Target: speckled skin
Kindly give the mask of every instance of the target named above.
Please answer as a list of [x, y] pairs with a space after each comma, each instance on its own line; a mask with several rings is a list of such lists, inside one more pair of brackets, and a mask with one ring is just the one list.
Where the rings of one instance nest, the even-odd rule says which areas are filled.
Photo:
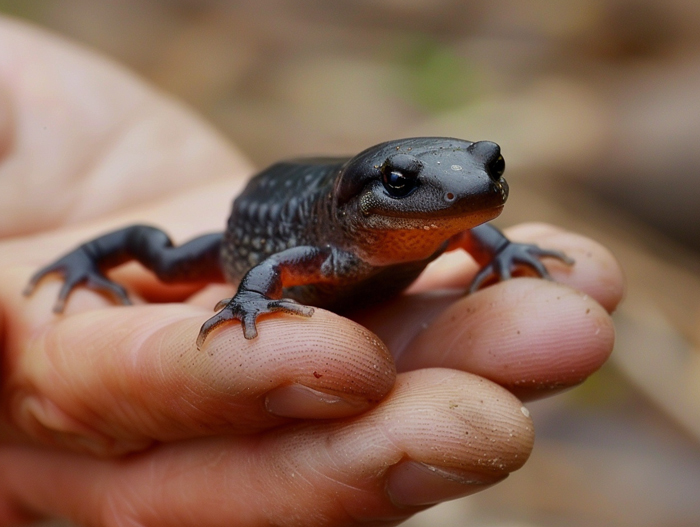
[[328, 159], [282, 162], [274, 165], [252, 178], [242, 193], [234, 200], [233, 209], [228, 221], [221, 253], [222, 267], [228, 281], [238, 283], [248, 270], [274, 254], [299, 245], [315, 245], [326, 243], [329, 233], [329, 207], [330, 197], [337, 172], [347, 159]]
[[452, 138], [428, 137], [392, 141], [369, 148], [352, 158], [314, 159], [279, 163], [255, 176], [234, 203], [225, 233], [205, 235], [175, 247], [164, 232], [152, 226], [136, 225], [103, 235], [86, 243], [34, 274], [27, 289], [28, 294], [47, 273], [60, 273], [65, 281], [54, 310], [60, 313], [70, 292], [79, 285], [113, 294], [124, 303], [129, 302], [125, 289], [105, 277], [104, 271], [126, 261], [136, 259], [166, 282], [227, 280], [240, 285], [235, 296], [219, 304], [221, 311], [204, 324], [196, 344], [202, 345], [207, 335], [220, 325], [234, 319], [242, 321], [245, 338], [257, 336], [256, 321], [260, 315], [277, 311], [311, 317], [312, 305], [341, 311], [362, 307], [390, 297], [405, 289], [431, 261], [447, 250], [465, 248], [483, 266], [469, 290], [474, 291], [491, 275], [505, 280], [516, 265], [527, 265], [546, 278], [548, 273], [538, 258], [549, 256], [571, 262], [565, 255], [530, 245], [512, 243], [487, 222], [500, 214], [509, 192], [502, 176], [505, 166], [498, 144], [484, 141], [474, 143]]

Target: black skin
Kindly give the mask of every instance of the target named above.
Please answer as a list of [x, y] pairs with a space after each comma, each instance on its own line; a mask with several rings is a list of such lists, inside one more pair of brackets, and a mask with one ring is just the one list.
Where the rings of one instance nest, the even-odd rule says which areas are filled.
[[25, 293], [29, 295], [45, 275], [58, 272], [65, 280], [53, 310], [60, 314], [71, 291], [79, 285], [112, 295], [125, 304], [130, 303], [125, 288], [105, 277], [105, 271], [131, 260], [138, 261], [166, 283], [240, 281], [236, 295], [217, 304], [218, 313], [203, 325], [196, 343], [199, 348], [211, 331], [230, 320], [241, 320], [246, 340], [257, 337], [256, 320], [261, 315], [278, 311], [309, 317], [313, 312], [312, 305], [341, 312], [378, 302], [404, 290], [430, 262], [447, 250], [466, 248], [482, 265], [468, 291], [475, 292], [490, 278], [508, 279], [517, 266], [529, 267], [542, 277], [550, 278], [540, 258], [553, 257], [572, 265], [573, 261], [561, 252], [509, 241], [497, 228], [485, 223], [500, 213], [509, 190], [502, 176], [505, 166], [498, 144], [484, 141], [474, 143], [458, 139], [433, 137], [396, 140], [372, 147], [351, 158], [310, 159], [276, 164], [255, 176], [234, 203], [225, 233], [204, 235], [177, 247], [161, 229], [138, 224], [93, 239], [33, 274]]

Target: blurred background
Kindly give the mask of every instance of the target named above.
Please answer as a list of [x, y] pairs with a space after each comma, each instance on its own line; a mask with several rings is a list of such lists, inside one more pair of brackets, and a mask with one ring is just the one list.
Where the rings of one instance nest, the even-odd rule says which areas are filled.
[[623, 263], [628, 281], [628, 297], [616, 315], [618, 341], [611, 362], [584, 385], [560, 397], [529, 405], [539, 436], [530, 462], [501, 485], [471, 498], [448, 503], [415, 516], [406, 526], [552, 527], [563, 526], [697, 527], [700, 523], [700, 144], [700, 3], [695, 0], [298, 0], [211, 1], [207, 0], [0, 0], [0, 12], [35, 22], [113, 57], [193, 108], [230, 137], [259, 167], [283, 157], [305, 154], [350, 154], [385, 139], [417, 135], [450, 135], [472, 140], [489, 139], [500, 142], [507, 160], [511, 197], [499, 225], [535, 220], [554, 222], [603, 241]]

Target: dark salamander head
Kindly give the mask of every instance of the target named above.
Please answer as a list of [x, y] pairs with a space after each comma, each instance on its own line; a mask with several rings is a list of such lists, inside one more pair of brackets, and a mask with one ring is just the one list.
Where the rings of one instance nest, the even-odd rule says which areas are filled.
[[381, 215], [408, 218], [433, 218], [447, 216], [458, 216], [491, 209], [499, 209], [504, 205], [508, 192], [507, 182], [502, 178], [505, 164], [498, 145], [489, 141], [472, 142], [449, 138], [432, 137], [405, 139], [383, 143], [365, 150], [347, 162], [336, 182], [335, 191], [336, 206], [342, 207], [359, 198], [363, 215]]
[[472, 142], [453, 138], [430, 137], [405, 139], [387, 142], [367, 149], [348, 161], [337, 176], [334, 191], [334, 203], [336, 212], [351, 232], [372, 233], [394, 231], [413, 232], [433, 247], [439, 238], [442, 243], [456, 233], [473, 227], [494, 218], [501, 212], [508, 195], [508, 186], [503, 177], [505, 164], [498, 145], [489, 141]]

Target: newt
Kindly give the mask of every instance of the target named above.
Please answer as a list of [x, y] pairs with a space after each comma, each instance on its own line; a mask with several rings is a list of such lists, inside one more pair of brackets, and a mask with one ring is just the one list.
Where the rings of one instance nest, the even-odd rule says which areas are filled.
[[203, 324], [196, 342], [199, 348], [214, 329], [230, 321], [240, 320], [246, 340], [257, 337], [256, 320], [262, 315], [278, 311], [310, 318], [314, 306], [342, 312], [384, 300], [405, 290], [431, 262], [447, 250], [466, 249], [481, 266], [467, 291], [476, 292], [489, 278], [509, 279], [516, 266], [527, 266], [544, 279], [550, 276], [540, 259], [550, 256], [571, 265], [574, 261], [561, 252], [511, 241], [488, 222], [500, 214], [508, 197], [508, 186], [504, 178], [505, 162], [498, 144], [488, 141], [472, 142], [453, 138], [427, 137], [388, 141], [367, 149], [351, 158], [316, 158], [279, 162], [255, 175], [235, 201], [224, 232], [204, 235], [176, 247], [162, 229], [146, 225], [132, 225], [90, 240], [34, 273], [24, 293], [29, 295], [47, 274], [58, 273], [64, 281], [53, 311], [61, 313], [71, 292], [80, 285], [110, 295], [125, 305], [130, 303], [125, 288], [106, 277], [107, 270], [132, 260], [138, 261], [165, 283], [226, 281], [239, 284], [235, 296], [217, 303], [217, 313]]

